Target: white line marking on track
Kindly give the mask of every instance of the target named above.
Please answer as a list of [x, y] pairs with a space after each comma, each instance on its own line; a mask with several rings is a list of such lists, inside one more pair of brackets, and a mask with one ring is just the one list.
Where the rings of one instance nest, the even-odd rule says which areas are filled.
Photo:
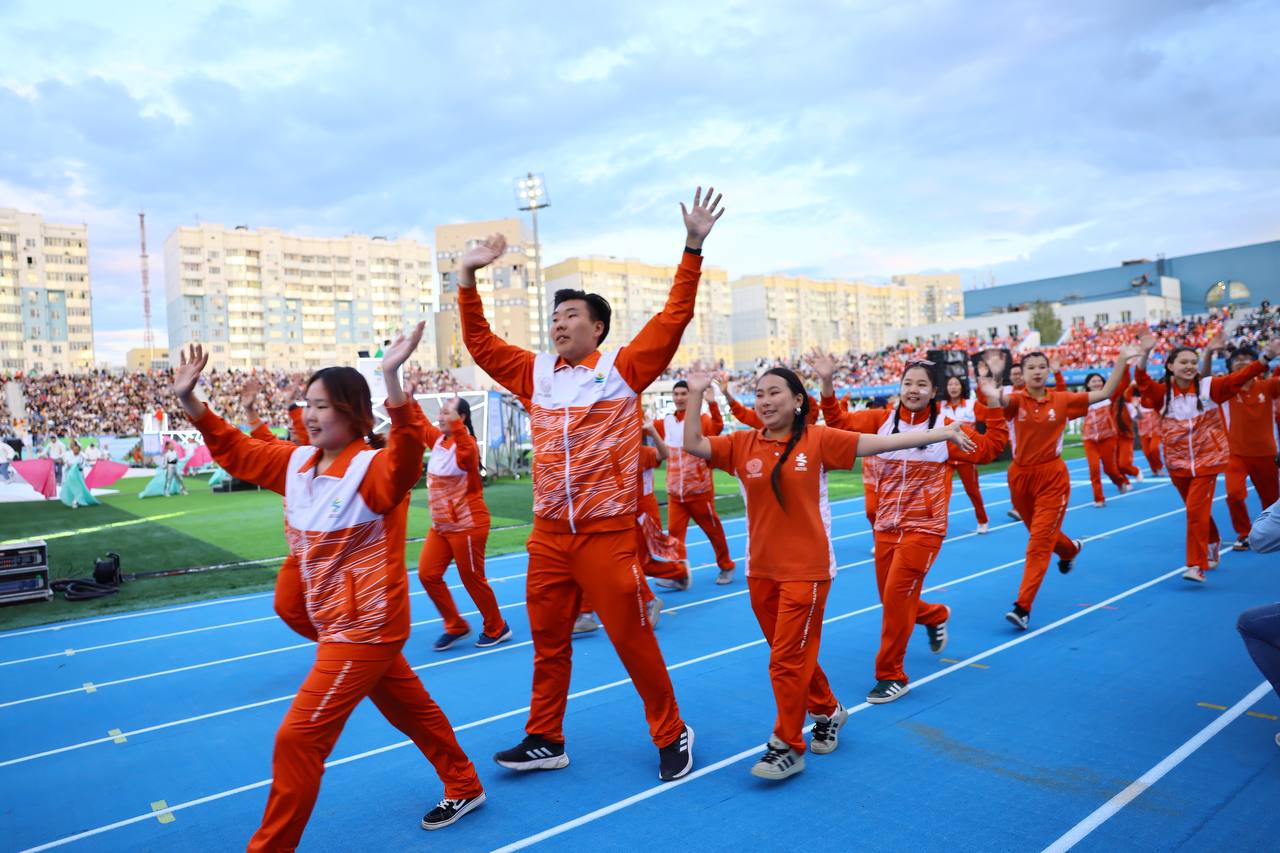
[[[515, 850], [538, 842], [689, 782], [758, 753], [763, 748], [761, 744], [696, 771], [679, 780], [658, 786], [500, 849]], [[1042, 627], [1028, 632], [915, 681], [917, 687], [936, 680], [1009, 648], [1019, 645], [1181, 573], [1181, 567]], [[155, 812], [148, 812], [29, 848], [21, 853], [33, 853], [57, 847], [147, 820], [155, 816]], [[266, 779], [167, 807], [169, 812], [187, 809], [267, 786], [272, 782]], [[326, 762], [325, 767], [330, 768], [399, 749], [411, 745], [412, 741], [405, 740]], [[763, 644], [763, 638], [667, 666], [669, 671]], [[530, 707], [525, 706], [455, 727], [455, 731], [461, 731], [526, 713]], [[570, 694], [568, 698], [573, 699], [630, 684], [630, 678], [612, 682]], [[849, 711], [855, 714], [872, 706], [865, 702]], [[849, 613], [824, 620], [824, 624], [848, 618]], [[1134, 527], [1151, 522], [1153, 518], [1126, 526]], [[878, 609], [878, 604], [866, 610]]]
[[1228, 709], [1140, 777], [1117, 794], [1045, 849], [1044, 853], [1065, 853], [1156, 783], [1271, 691], [1271, 683], [1264, 681]]

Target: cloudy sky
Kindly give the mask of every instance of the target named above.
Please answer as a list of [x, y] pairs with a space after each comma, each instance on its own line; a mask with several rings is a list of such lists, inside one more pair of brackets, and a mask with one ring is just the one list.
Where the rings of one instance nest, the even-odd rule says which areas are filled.
[[[831, 2], [473, 2], [468, 4], [379, 2], [126, 3], [0, 0], [0, 204], [90, 225], [98, 357], [114, 360], [142, 338], [135, 213], [144, 207], [156, 250], [175, 226], [200, 220], [326, 235], [360, 232], [430, 239], [436, 224], [513, 214], [512, 178], [530, 169], [546, 174], [553, 205], [541, 220], [546, 259], [596, 252], [670, 263], [682, 245], [678, 203], [698, 182], [723, 188], [729, 211], [706, 248], [709, 261], [739, 274], [778, 271], [856, 278], [935, 270], [960, 271], [967, 287], [1114, 265], [1125, 258], [1189, 252], [1280, 238], [1280, 3], [1259, 2]], [[154, 251], [155, 323], [164, 328], [163, 271]]]

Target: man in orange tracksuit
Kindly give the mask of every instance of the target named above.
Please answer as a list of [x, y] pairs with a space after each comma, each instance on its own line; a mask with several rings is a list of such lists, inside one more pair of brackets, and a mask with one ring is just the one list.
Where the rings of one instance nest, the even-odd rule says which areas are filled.
[[[704, 532], [713, 548], [720, 572], [716, 582], [720, 584], [730, 583], [735, 564], [731, 557], [723, 527], [715, 508], [714, 482], [710, 467], [705, 461], [685, 453], [681, 444], [684, 418], [689, 410], [700, 412], [702, 399], [690, 400], [687, 383], [680, 379], [673, 388], [674, 413], [654, 423], [658, 436], [666, 441], [669, 434], [674, 437], [669, 444], [666, 484], [668, 497], [668, 531], [681, 545], [685, 543], [688, 524], [691, 517]], [[712, 400], [709, 404], [709, 413], [700, 415], [704, 434], [710, 436], [722, 434], [724, 423], [718, 405]]]
[[[1280, 378], [1272, 376], [1249, 380], [1223, 407], [1228, 429], [1228, 445], [1230, 452], [1226, 474], [1226, 502], [1237, 537], [1232, 549], [1238, 551], [1249, 550], [1248, 537], [1252, 527], [1251, 520], [1246, 504], [1247, 480], [1251, 480], [1264, 510], [1280, 499], [1280, 479], [1276, 464], [1277, 446], [1272, 416], [1276, 402], [1280, 397]], [[1255, 349], [1244, 347], [1236, 351], [1230, 361], [1230, 370], [1234, 372], [1259, 359]]]
[[523, 743], [494, 755], [498, 764], [513, 770], [556, 769], [569, 765], [562, 730], [570, 683], [573, 627], [583, 593], [589, 596], [644, 705], [651, 737], [659, 752], [659, 777], [666, 782], [686, 775], [693, 768], [693, 732], [681, 718], [668, 672], [643, 603], [644, 578], [636, 556], [637, 475], [640, 443], [639, 395], [668, 365], [692, 316], [700, 273], [702, 243], [723, 211], [715, 212], [721, 198], [709, 190], [705, 202], [699, 188], [690, 211], [683, 208], [688, 239], [668, 301], [629, 344], [614, 353], [601, 353], [598, 348], [609, 332], [609, 304], [598, 295], [569, 290], [557, 292], [549, 331], [556, 353], [535, 353], [506, 343], [490, 330], [476, 286], [474, 271], [500, 258], [507, 246], [500, 234], [469, 250], [462, 259], [458, 302], [464, 342], [479, 367], [518, 397], [529, 401], [531, 438], [533, 443], [534, 529], [528, 541], [527, 605], [535, 653], [531, 707]]

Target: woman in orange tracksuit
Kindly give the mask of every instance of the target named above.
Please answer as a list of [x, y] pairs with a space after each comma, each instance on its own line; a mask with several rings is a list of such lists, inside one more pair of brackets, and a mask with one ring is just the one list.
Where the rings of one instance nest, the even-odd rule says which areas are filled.
[[[1118, 469], [1118, 427], [1116, 411], [1117, 404], [1123, 405], [1121, 398], [1123, 388], [1128, 386], [1128, 367], [1122, 380], [1122, 387], [1112, 397], [1091, 403], [1084, 417], [1081, 432], [1093, 492], [1094, 506], [1101, 507], [1105, 505], [1099, 466], [1123, 495], [1130, 487], [1129, 479]], [[1087, 392], [1100, 391], [1107, 381], [1097, 372], [1086, 375], [1084, 386]]]
[[[1142, 403], [1140, 392], [1136, 398], [1139, 439], [1144, 456], [1147, 461], [1153, 477], [1162, 476], [1163, 462], [1160, 451], [1160, 441], [1159, 412]], [[1135, 382], [1133, 389], [1137, 387]]]
[[[1017, 598], [1005, 619], [1020, 630], [1027, 630], [1032, 607], [1053, 553], [1059, 557], [1058, 568], [1063, 575], [1071, 571], [1084, 543], [1067, 537], [1060, 530], [1070, 495], [1070, 476], [1061, 455], [1063, 435], [1069, 420], [1086, 415], [1089, 405], [1110, 399], [1127, 371], [1127, 360], [1140, 354], [1136, 348], [1124, 348], [1103, 388], [1083, 392], [1051, 391], [1046, 387], [1050, 369], [1048, 356], [1038, 351], [1024, 355], [1020, 361], [1024, 386], [1020, 393], [1002, 394], [1005, 416], [1011, 423], [1011, 439], [1015, 454], [1007, 475], [1012, 503], [1029, 532], [1023, 574]], [[984, 355], [993, 376], [1003, 375], [1004, 355], [994, 350]]]
[[[825, 471], [832, 469], [851, 469], [858, 454], [889, 452], [951, 440], [970, 450], [973, 444], [958, 425], [886, 435], [865, 435], [807, 424], [809, 400], [797, 375], [787, 368], [775, 367], [763, 374], [756, 384], [756, 409], [765, 427], [709, 438], [702, 435], [698, 419], [685, 419], [684, 448], [739, 478], [745, 495], [749, 531], [748, 588], [753, 611], [771, 648], [769, 668], [778, 714], [766, 752], [750, 771], [758, 777], [777, 781], [804, 770], [805, 743], [802, 731], [806, 709], [814, 720], [810, 748], [819, 755], [833, 751], [848, 713], [836, 699], [817, 661], [825, 603], [836, 568], [830, 536]], [[708, 387], [709, 376], [695, 372], [688, 378], [691, 395]]]
[[1138, 406], [1134, 401], [1137, 395], [1135, 386], [1131, 383], [1122, 391], [1116, 405], [1117, 439], [1117, 468], [1121, 474], [1132, 481], [1142, 481], [1143, 476], [1134, 463], [1136, 433], [1135, 428]]
[[[1280, 475], [1276, 466], [1277, 444], [1272, 419], [1273, 406], [1280, 397], [1280, 377], [1273, 376], [1256, 378], [1246, 384], [1222, 407], [1226, 418], [1230, 454], [1226, 476], [1226, 503], [1237, 538], [1232, 548], [1237, 551], [1248, 550], [1252, 521], [1246, 505], [1247, 481], [1251, 480], [1264, 510], [1280, 499]], [[1258, 359], [1258, 352], [1250, 347], [1240, 347], [1230, 358], [1230, 368], [1240, 370]]]
[[[1187, 505], [1186, 566], [1183, 579], [1203, 583], [1206, 571], [1217, 567], [1220, 547], [1220, 535], [1212, 516], [1212, 505], [1218, 475], [1227, 470], [1229, 458], [1227, 430], [1220, 407], [1239, 392], [1247, 383], [1264, 372], [1264, 365], [1258, 360], [1226, 376], [1204, 377], [1200, 375], [1196, 350], [1188, 347], [1176, 347], [1166, 356], [1164, 382], [1153, 381], [1145, 370], [1146, 360], [1157, 340], [1148, 334], [1142, 340], [1142, 359], [1134, 374], [1145, 405], [1158, 411], [1165, 465], [1174, 484]], [[1270, 341], [1265, 352], [1269, 359], [1280, 354], [1280, 339]]]
[[484, 802], [484, 789], [443, 712], [430, 697], [400, 652], [409, 634], [408, 586], [403, 554], [409, 494], [421, 474], [425, 417], [400, 387], [396, 371], [421, 340], [422, 323], [410, 335], [399, 337], [388, 349], [383, 364], [392, 429], [385, 448], [373, 431], [372, 405], [366, 380], [353, 368], [335, 367], [318, 371], [307, 384], [307, 431], [312, 447], [254, 440], [217, 416], [195, 397], [194, 390], [208, 357], [198, 344], [183, 354], [174, 378], [173, 390], [215, 458], [231, 475], [280, 493], [286, 497], [286, 533], [292, 555], [298, 560], [307, 613], [318, 638], [317, 658], [284, 718], [276, 737], [272, 783], [262, 823], [249, 844], [249, 851], [295, 850], [317, 799], [324, 764], [349, 716], [362, 699], [368, 696], [394, 726], [409, 736], [432, 764], [445, 786], [445, 798], [421, 820], [423, 829], [445, 828]]
[[[950, 376], [946, 381], [944, 398], [939, 405], [939, 410], [943, 416], [959, 423], [970, 424], [977, 422], [976, 397], [966, 397], [963, 379], [957, 376]], [[963, 484], [964, 489], [974, 508], [978, 534], [987, 534], [989, 519], [986, 512], [979, 481], [979, 476], [976, 465], [971, 462], [960, 460], [955, 460], [950, 463]], [[1004, 432], [1007, 441], [1007, 426]]]
[[440, 406], [440, 429], [426, 423], [426, 441], [431, 450], [427, 465], [428, 494], [432, 522], [419, 555], [418, 570], [421, 583], [443, 618], [444, 631], [432, 646], [435, 651], [444, 651], [471, 632], [470, 626], [459, 612], [443, 578], [451, 560], [457, 566], [459, 577], [483, 619], [482, 633], [474, 645], [479, 648], [490, 648], [511, 639], [512, 632], [502, 615], [485, 574], [485, 549], [490, 526], [490, 515], [484, 500], [479, 451], [471, 421], [470, 405], [463, 398], [456, 397]]
[[881, 643], [875, 666], [877, 682], [866, 698], [872, 705], [891, 702], [908, 692], [908, 678], [903, 667], [906, 648], [915, 625], [925, 626], [932, 652], [940, 654], [947, 642], [948, 606], [920, 601], [921, 588], [946, 536], [953, 464], [976, 465], [992, 461], [1006, 445], [1008, 434], [998, 388], [989, 377], [979, 385], [988, 405], [975, 402], [970, 411], [984, 420], [988, 431], [982, 435], [968, 422], [947, 417], [938, 403], [932, 362], [909, 362], [903, 374], [898, 406], [891, 410], [878, 409], [838, 415], [824, 396], [824, 421], [833, 427], [858, 433], [890, 436], [932, 429], [940, 416], [944, 426], [957, 423], [969, 438], [971, 449], [943, 444], [879, 454], [879, 505], [875, 522], [877, 587], [883, 607]]

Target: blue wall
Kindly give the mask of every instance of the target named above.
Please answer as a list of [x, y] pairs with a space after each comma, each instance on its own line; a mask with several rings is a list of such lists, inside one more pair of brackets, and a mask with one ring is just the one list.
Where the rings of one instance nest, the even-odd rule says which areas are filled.
[[[1250, 304], [1256, 306], [1263, 298], [1280, 305], [1280, 240], [1264, 243], [1190, 255], [1168, 258], [1164, 262], [1164, 275], [1180, 279], [1183, 311], [1189, 315], [1206, 312], [1205, 296], [1212, 285], [1221, 280], [1243, 281], [1251, 291]], [[1144, 273], [1153, 283], [1158, 279], [1157, 262], [1153, 262], [1092, 271], [983, 289], [964, 291], [965, 316], [979, 316], [997, 308], [1039, 300], [1060, 301], [1073, 296], [1086, 300], [1129, 296], [1136, 292], [1129, 282]]]

